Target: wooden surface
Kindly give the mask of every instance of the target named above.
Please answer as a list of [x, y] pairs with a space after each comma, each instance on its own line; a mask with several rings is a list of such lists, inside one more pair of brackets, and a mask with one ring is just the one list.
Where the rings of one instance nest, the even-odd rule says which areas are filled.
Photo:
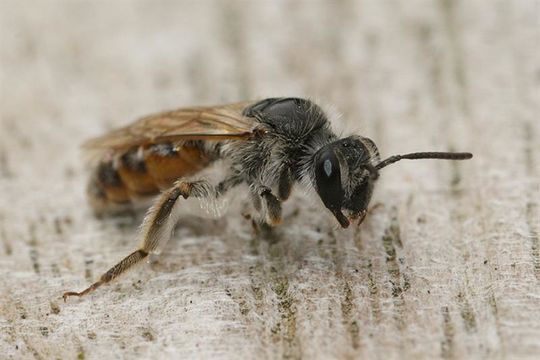
[[[9, 359], [206, 358], [287, 358], [324, 359], [455, 358], [534, 359], [540, 357], [540, 179], [540, 1], [296, 1], [258, 2], [54, 1], [28, 2], [0, 0], [0, 357]], [[340, 123], [375, 140], [383, 155], [420, 150], [466, 150], [476, 155], [470, 162], [403, 162], [384, 170], [373, 204], [379, 204], [360, 229], [339, 230], [331, 216], [297, 192], [285, 208], [286, 219], [274, 242], [257, 238], [242, 215], [240, 197], [226, 217], [219, 220], [184, 219], [162, 257], [90, 297], [61, 302], [62, 291], [82, 288], [134, 248], [140, 217], [98, 220], [92, 216], [83, 196], [87, 176], [77, 147], [82, 141], [148, 113], [186, 105], [209, 104], [265, 97], [273, 95], [311, 96], [331, 104], [344, 115]]]

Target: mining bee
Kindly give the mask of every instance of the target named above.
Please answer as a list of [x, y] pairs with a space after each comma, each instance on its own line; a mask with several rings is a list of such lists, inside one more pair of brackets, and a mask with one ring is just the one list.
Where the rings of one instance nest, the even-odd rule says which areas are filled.
[[[262, 225], [275, 226], [281, 222], [282, 203], [288, 199], [294, 185], [314, 190], [324, 205], [344, 229], [352, 222], [361, 223], [366, 215], [374, 185], [382, 168], [403, 159], [432, 159], [463, 160], [472, 158], [471, 153], [437, 152], [423, 152], [392, 156], [381, 161], [375, 142], [357, 134], [340, 139], [332, 130], [326, 113], [312, 101], [299, 98], [269, 98], [260, 101], [244, 102], [220, 106], [186, 108], [145, 117], [128, 126], [89, 141], [83, 146], [98, 156], [88, 188], [89, 201], [98, 214], [129, 208], [140, 198], [155, 195], [162, 191], [148, 211], [141, 228], [142, 245], [101, 276], [99, 280], [81, 292], [67, 292], [63, 294], [64, 301], [71, 296], [82, 296], [111, 281], [153, 253], [158, 253], [171, 236], [178, 219], [178, 207], [182, 206], [182, 199], [194, 198], [203, 203], [221, 198], [231, 189], [241, 185], [247, 186]], [[219, 159], [227, 169], [218, 182], [194, 178], [200, 171], [214, 165]]]

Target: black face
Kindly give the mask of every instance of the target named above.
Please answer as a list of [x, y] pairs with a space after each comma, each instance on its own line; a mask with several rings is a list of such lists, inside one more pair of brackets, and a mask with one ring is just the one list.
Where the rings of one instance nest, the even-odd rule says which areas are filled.
[[343, 204], [345, 209], [347, 209], [350, 213], [354, 214], [358, 214], [367, 209], [367, 207], [370, 201], [373, 189], [373, 182], [370, 178], [366, 178], [358, 184], [347, 201]]
[[373, 156], [378, 158], [376, 147], [369, 139], [357, 137], [350, 137], [339, 140], [320, 149], [315, 157], [315, 175], [316, 189], [325, 206], [332, 212], [342, 227], [349, 227], [350, 221], [358, 219], [361, 221], [365, 215], [373, 190], [374, 183], [378, 176], [378, 172], [371, 164]]

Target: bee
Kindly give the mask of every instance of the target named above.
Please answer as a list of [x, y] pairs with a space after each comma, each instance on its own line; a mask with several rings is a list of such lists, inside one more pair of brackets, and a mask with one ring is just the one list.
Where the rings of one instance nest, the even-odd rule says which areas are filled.
[[[141, 227], [141, 245], [102, 275], [100, 279], [81, 292], [67, 292], [63, 294], [64, 301], [71, 296], [82, 296], [111, 281], [153, 253], [158, 253], [170, 238], [178, 220], [178, 211], [183, 199], [193, 198], [203, 203], [221, 198], [230, 190], [240, 185], [247, 185], [261, 224], [272, 226], [279, 224], [282, 218], [282, 203], [288, 199], [294, 186], [316, 191], [322, 204], [335, 218], [342, 228], [346, 228], [353, 222], [360, 223], [364, 220], [380, 169], [403, 159], [432, 159], [463, 160], [472, 158], [472, 154], [464, 152], [422, 152], [391, 156], [381, 161], [376, 144], [367, 137], [356, 135], [340, 138], [333, 132], [327, 115], [322, 108], [309, 99], [283, 97], [209, 107], [193, 107], [147, 116], [129, 125], [87, 142], [83, 147], [99, 154], [88, 188], [89, 202], [98, 214], [132, 207], [139, 198], [160, 194], [148, 211]], [[193, 177], [219, 161], [226, 163], [226, 171], [218, 182]]]

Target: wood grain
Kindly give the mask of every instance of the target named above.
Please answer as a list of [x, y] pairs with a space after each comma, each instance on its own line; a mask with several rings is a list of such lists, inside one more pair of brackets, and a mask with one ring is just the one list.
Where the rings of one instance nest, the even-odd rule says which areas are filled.
[[[503, 1], [472, 0], [410, 1], [134, 1], [130, 2], [48, 1], [36, 3], [0, 0], [0, 354], [9, 359], [207, 358], [370, 359], [466, 358], [537, 359], [540, 353], [540, 166], [538, 158], [540, 151], [540, 2], [533, 0]], [[83, 141], [144, 115], [166, 109], [286, 95], [309, 96], [332, 105], [343, 114], [335, 125], [374, 138], [383, 156], [414, 151], [472, 151], [474, 160], [457, 163], [429, 161], [403, 162], [384, 169], [373, 200], [376, 205], [360, 229], [339, 230], [331, 216], [296, 189], [284, 209], [284, 223], [270, 240], [253, 235], [250, 223], [242, 217], [243, 204], [238, 196], [226, 218], [208, 221], [186, 216], [162, 256], [85, 299], [61, 302], [63, 291], [83, 287], [136, 247], [139, 216], [97, 220], [85, 202], [84, 189], [88, 176], [78, 148]]]

